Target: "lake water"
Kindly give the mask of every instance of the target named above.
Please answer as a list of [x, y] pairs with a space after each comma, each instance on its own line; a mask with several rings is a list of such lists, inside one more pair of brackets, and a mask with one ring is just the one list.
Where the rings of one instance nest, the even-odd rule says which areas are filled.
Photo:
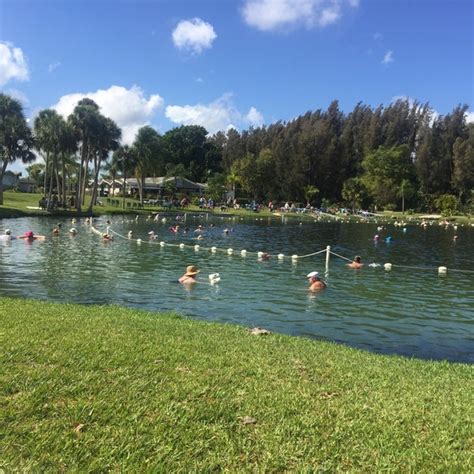
[[[135, 236], [147, 240], [148, 231], [154, 230], [160, 238], [152, 245], [117, 238], [105, 244], [81, 219], [75, 226], [79, 232], [75, 238], [69, 237], [70, 219], [63, 219], [61, 236], [31, 243], [20, 240], [0, 243], [0, 295], [29, 297], [45, 300], [91, 304], [116, 304], [156, 311], [175, 310], [190, 317], [266, 328], [277, 332], [335, 341], [376, 352], [466, 362], [474, 362], [474, 273], [468, 273], [474, 269], [474, 228], [465, 226], [455, 231], [434, 225], [425, 229], [410, 224], [405, 231], [390, 224], [383, 232], [376, 232], [377, 224], [304, 222], [301, 226], [297, 220], [247, 218], [208, 218], [188, 215], [186, 225], [192, 230], [186, 235], [173, 235], [168, 229], [175, 219], [169, 215], [166, 223], [150, 221], [141, 216], [137, 222], [129, 217], [111, 217], [113, 230], [124, 235], [132, 229]], [[330, 244], [334, 251], [348, 257], [359, 254], [366, 264], [391, 262], [395, 266], [391, 272], [366, 266], [360, 271], [348, 269], [345, 261], [332, 256], [328, 273], [324, 276], [324, 255], [301, 259], [295, 265], [288, 256], [281, 262], [275, 257], [278, 253], [303, 255], [322, 249]], [[16, 236], [29, 229], [49, 236], [57, 218], [20, 218], [0, 221], [0, 232], [9, 227]], [[175, 282], [188, 264], [198, 265], [201, 271], [199, 284], [189, 291]], [[306, 273], [320, 270], [328, 284], [327, 290], [315, 295], [308, 295]], [[160, 240], [167, 242], [235, 249], [234, 255], [192, 249], [157, 245]], [[244, 258], [240, 256], [240, 249], [272, 253], [270, 260], [261, 263], [253, 253]], [[193, 231], [199, 223], [206, 227], [203, 240], [197, 241]], [[207, 275], [220, 272], [221, 280], [217, 285], [209, 285]], [[438, 275], [436, 269], [440, 264], [448, 267], [447, 276]], [[104, 229], [107, 217], [95, 220], [96, 228]], [[375, 245], [371, 238], [377, 233], [381, 234], [381, 241]], [[433, 269], [400, 268], [395, 265], [428, 267]], [[383, 238], [389, 234], [393, 237], [392, 243], [384, 243]], [[223, 233], [224, 228], [233, 229], [228, 236]], [[451, 268], [466, 272], [451, 272]]]

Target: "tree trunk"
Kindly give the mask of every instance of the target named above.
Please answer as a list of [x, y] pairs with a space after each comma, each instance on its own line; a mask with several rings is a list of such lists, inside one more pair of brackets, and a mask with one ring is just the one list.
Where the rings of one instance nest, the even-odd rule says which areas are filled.
[[46, 192], [47, 186], [47, 179], [49, 160], [49, 153], [50, 152], [46, 153], [45, 167], [44, 172], [44, 185], [43, 194], [44, 198], [46, 198], [47, 190]]
[[0, 171], [0, 205], [3, 205], [4, 202], [3, 197], [3, 180], [8, 163], [8, 161], [6, 160], [4, 161], [3, 162], [2, 167]]
[[82, 190], [82, 205], [86, 204], [85, 203], [85, 198], [87, 185], [88, 177], [88, 171], [90, 158], [88, 152], [88, 154], [84, 163], [83, 177]]
[[112, 173], [112, 197], [115, 197], [115, 185], [116, 173], [115, 168]]
[[65, 157], [63, 153], [62, 156], [62, 169], [61, 173], [62, 177], [62, 198], [64, 207], [66, 207], [66, 181], [65, 162]]
[[[49, 212], [51, 209], [52, 201], [53, 181], [54, 173], [54, 169], [51, 169], [50, 178], [48, 194], [47, 209]], [[51, 167], [53, 168], [53, 163], [50, 164], [52, 165]]]
[[123, 209], [125, 209], [126, 193], [126, 174], [125, 157], [123, 157], [122, 173], [123, 177], [123, 183], [122, 192], [123, 198], [122, 203]]
[[81, 210], [82, 197], [81, 193], [82, 185], [82, 175], [83, 167], [87, 150], [87, 145], [86, 145], [83, 140], [81, 152], [81, 162], [80, 164], [78, 178], [76, 186], [77, 186], [76, 193], [76, 210], [80, 213], [82, 209]]
[[94, 157], [94, 172], [93, 187], [91, 195], [91, 200], [88, 209], [88, 213], [92, 214], [94, 205], [97, 197], [98, 180], [98, 176], [100, 171], [100, 165], [101, 161], [100, 157]]

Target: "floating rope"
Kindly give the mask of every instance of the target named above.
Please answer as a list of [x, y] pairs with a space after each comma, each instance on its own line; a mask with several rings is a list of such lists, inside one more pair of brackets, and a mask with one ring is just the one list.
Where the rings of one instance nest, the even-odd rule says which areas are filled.
[[[235, 251], [232, 248], [224, 249], [216, 247], [204, 247], [198, 244], [171, 243], [162, 241], [152, 240], [144, 240], [132, 238], [120, 234], [107, 226], [107, 232], [112, 234], [124, 240], [136, 242], [138, 244], [157, 245], [161, 247], [167, 246], [170, 247], [188, 248], [197, 251], [201, 250], [206, 251], [210, 251], [213, 253], [221, 252], [230, 255], [232, 255], [239, 252], [241, 256], [256, 255], [260, 258], [267, 254], [261, 251], [257, 252], [247, 251], [248, 250]], [[417, 266], [401, 265], [387, 263], [381, 266], [388, 270], [392, 268], [398, 268], [428, 271], [436, 271], [440, 274], [445, 274], [449, 270], [445, 267], [435, 267]], [[287, 256], [294, 262], [300, 259], [314, 256], [328, 252], [334, 256], [349, 262], [353, 262], [353, 259], [346, 257], [326, 248], [322, 250], [300, 256], [298, 255]], [[453, 269], [449, 268], [450, 272], [464, 273], [469, 274], [474, 274], [474, 270]], [[102, 236], [104, 234], [92, 225], [90, 227], [95, 234]], [[284, 260], [285, 254], [277, 254], [279, 260]]]

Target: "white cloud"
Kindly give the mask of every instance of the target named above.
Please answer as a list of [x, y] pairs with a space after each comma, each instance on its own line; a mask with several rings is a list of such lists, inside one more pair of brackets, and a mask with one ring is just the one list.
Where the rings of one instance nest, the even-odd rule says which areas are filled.
[[258, 127], [262, 125], [264, 121], [263, 115], [254, 107], [252, 106], [247, 114], [245, 118], [250, 125]]
[[466, 123], [474, 123], [474, 112], [468, 112], [470, 111], [466, 112]]
[[23, 107], [27, 107], [30, 103], [28, 98], [24, 93], [19, 90], [11, 88], [4, 90], [5, 94], [6, 94], [20, 101], [23, 106]]
[[394, 61], [393, 55], [393, 51], [391, 50], [390, 50], [386, 52], [381, 62], [382, 64], [387, 65]]
[[185, 125], [199, 125], [205, 127], [208, 132], [213, 134], [219, 131], [226, 130], [237, 127], [233, 124], [238, 124], [242, 126], [255, 125], [261, 125], [263, 122], [263, 116], [255, 107], [251, 107], [248, 114], [244, 115], [237, 110], [233, 104], [231, 94], [224, 94], [223, 96], [212, 102], [206, 105], [202, 104], [178, 106], [179, 105], [173, 105], [166, 107], [165, 115], [171, 121], [176, 124]]
[[249, 25], [263, 31], [269, 31], [302, 25], [311, 28], [316, 26], [323, 27], [327, 26], [339, 20], [342, 16], [344, 7], [348, 6], [354, 8], [358, 7], [360, 0], [245, 0], [242, 12], [245, 22]]
[[122, 130], [122, 142], [128, 144], [132, 143], [139, 128], [145, 125], [149, 124], [149, 120], [163, 104], [163, 100], [158, 94], [150, 95], [147, 99], [141, 87], [134, 86], [129, 89], [119, 86], [114, 85], [108, 89], [85, 93], [75, 93], [62, 96], [53, 108], [65, 117], [71, 114], [78, 101], [85, 97], [87, 97], [95, 101], [100, 108], [102, 114], [113, 119]]
[[180, 21], [172, 33], [172, 38], [175, 45], [178, 49], [187, 50], [197, 54], [201, 53], [204, 50], [212, 47], [212, 43], [217, 37], [217, 36], [212, 25], [199, 18], [192, 18], [194, 19]]
[[10, 42], [0, 42], [0, 86], [3, 86], [11, 80], [27, 81], [29, 78], [29, 70], [25, 58], [21, 49], [14, 47]]
[[48, 65], [48, 72], [50, 73], [52, 72], [60, 66], [61, 66], [61, 62], [56, 62]]

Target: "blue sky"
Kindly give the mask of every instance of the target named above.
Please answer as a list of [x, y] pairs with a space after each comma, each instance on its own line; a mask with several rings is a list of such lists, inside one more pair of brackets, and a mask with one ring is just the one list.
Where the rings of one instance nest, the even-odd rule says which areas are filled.
[[68, 114], [82, 94], [87, 93], [101, 105], [103, 113], [112, 117], [124, 129], [124, 141], [131, 141], [139, 126], [150, 123], [162, 133], [175, 125], [198, 123], [212, 132], [232, 126], [242, 129], [281, 120], [289, 120], [309, 110], [326, 107], [337, 98], [343, 111], [350, 111], [358, 101], [375, 106], [388, 103], [401, 96], [429, 102], [438, 113], [444, 114], [460, 103], [473, 104], [473, 2], [465, 0], [186, 0], [0, 0], [0, 89], [22, 98], [27, 116], [33, 117], [40, 109], [55, 106], [62, 114]]

